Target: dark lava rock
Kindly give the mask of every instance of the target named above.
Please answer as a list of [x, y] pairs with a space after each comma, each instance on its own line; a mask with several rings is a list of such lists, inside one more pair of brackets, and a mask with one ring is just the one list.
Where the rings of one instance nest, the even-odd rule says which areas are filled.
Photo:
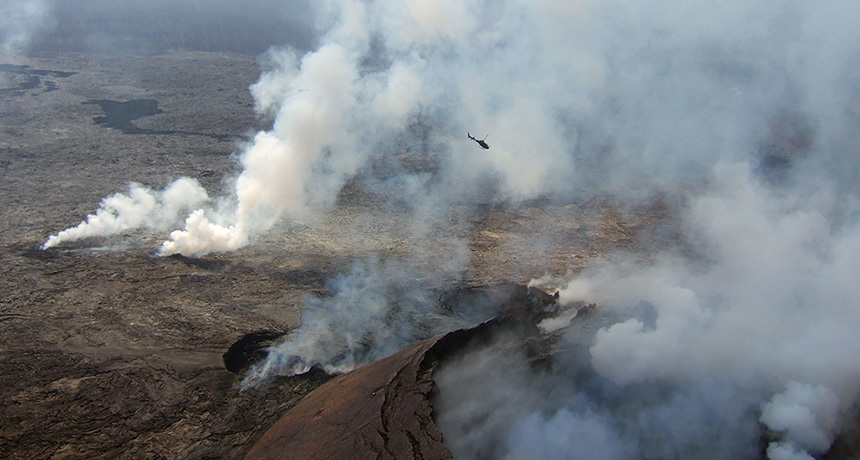
[[65, 78], [76, 74], [76, 72], [70, 72], [50, 70], [42, 70], [32, 69], [27, 65], [0, 64], [0, 73], [5, 74], [3, 79], [0, 79], [5, 84], [10, 86], [0, 88], [0, 96], [11, 94], [23, 94], [31, 90], [42, 89], [42, 92], [49, 92], [57, 89], [56, 83], [50, 80], [44, 80], [44, 77]]
[[123, 102], [101, 99], [99, 100], [89, 100], [82, 103], [97, 105], [104, 111], [105, 115], [92, 118], [95, 123], [111, 128], [119, 130], [126, 134], [163, 135], [185, 135], [204, 136], [219, 140], [228, 140], [234, 137], [228, 134], [218, 134], [176, 130], [157, 130], [140, 128], [131, 122], [143, 117], [158, 115], [165, 112], [158, 107], [159, 101], [152, 99], [136, 99]]
[[257, 331], [245, 335], [229, 347], [229, 349], [223, 355], [224, 364], [227, 370], [234, 373], [238, 373], [248, 368], [252, 364], [265, 358], [268, 353], [267, 349], [272, 345], [274, 341], [285, 335], [283, 332], [271, 331]]
[[99, 124], [112, 128], [121, 130], [124, 134], [139, 134], [148, 132], [134, 125], [132, 121], [142, 117], [156, 115], [164, 112], [158, 108], [158, 101], [151, 99], [136, 99], [123, 102], [108, 100], [95, 100], [85, 101], [84, 104], [92, 104], [97, 105], [105, 112], [105, 116], [95, 117], [94, 121]]

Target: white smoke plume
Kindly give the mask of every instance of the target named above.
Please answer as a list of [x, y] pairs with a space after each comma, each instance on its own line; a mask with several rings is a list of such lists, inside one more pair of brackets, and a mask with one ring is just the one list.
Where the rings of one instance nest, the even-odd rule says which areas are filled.
[[792, 382], [788, 383], [785, 392], [775, 395], [762, 409], [761, 421], [772, 430], [785, 433], [785, 441], [771, 444], [768, 448], [768, 454], [772, 459], [791, 458], [790, 453], [800, 451], [801, 459], [806, 451], [816, 454], [824, 453], [832, 444], [834, 431], [837, 426], [840, 405], [838, 397], [828, 388], [820, 385], [814, 386]]
[[[860, 393], [860, 342], [854, 333], [860, 326], [860, 291], [854, 281], [860, 272], [860, 202], [856, 185], [858, 114], [852, 108], [860, 90], [860, 81], [847, 69], [860, 60], [860, 36], [843, 18], [860, 12], [850, 1], [818, 10], [798, 2], [776, 2], [765, 6], [710, 1], [684, 5], [654, 1], [645, 3], [593, 2], [570, 16], [542, 16], [544, 29], [525, 27], [538, 37], [549, 30], [577, 56], [588, 56], [598, 84], [582, 87], [581, 100], [564, 100], [556, 112], [567, 109], [569, 154], [578, 170], [570, 171], [563, 162], [553, 162], [580, 186], [598, 186], [632, 194], [655, 183], [685, 193], [682, 234], [688, 249], [658, 256], [652, 266], [607, 263], [576, 275], [560, 293], [563, 302], [584, 301], [622, 312], [644, 303], [656, 311], [654, 323], [635, 317], [599, 331], [589, 349], [597, 379], [580, 389], [564, 377], [499, 386], [504, 399], [482, 394], [486, 417], [455, 413], [461, 399], [444, 400], [468, 387], [497, 388], [463, 377], [482, 363], [481, 357], [438, 375], [442, 397], [439, 420], [449, 446], [461, 443], [460, 458], [483, 458], [487, 447], [495, 458], [524, 458], [537, 451], [540, 458], [761, 458], [757, 443], [767, 426], [777, 438], [765, 452], [771, 459], [808, 458], [827, 452]], [[594, 431], [586, 442], [568, 443], [558, 438], [586, 425]], [[564, 191], [545, 174], [540, 182], [544, 192]], [[577, 32], [562, 32], [552, 28], [563, 21], [577, 21]], [[531, 46], [529, 55], [529, 65], [544, 58], [541, 47]], [[517, 367], [516, 361], [498, 359], [491, 367]], [[649, 395], [647, 387], [665, 389], [672, 397]], [[530, 40], [514, 34], [503, 49]], [[535, 6], [517, 19], [519, 25], [542, 8]], [[562, 74], [538, 71], [536, 80]], [[521, 139], [535, 138], [510, 128]], [[577, 68], [559, 64], [577, 77]], [[583, 173], [591, 173], [603, 183], [595, 183]], [[534, 402], [534, 392], [546, 395]]]
[[[308, 206], [324, 208], [331, 205], [346, 178], [353, 174], [361, 163], [361, 156], [357, 156], [347, 133], [350, 111], [355, 110], [357, 93], [353, 85], [357, 75], [356, 65], [357, 55], [338, 45], [332, 43], [306, 56], [301, 60], [301, 69], [291, 85], [292, 92], [278, 110], [272, 131], [258, 133], [253, 143], [241, 156], [243, 171], [234, 183], [238, 210], [228, 226], [218, 225], [199, 215], [183, 230], [173, 232], [161, 249], [161, 254], [182, 253], [196, 255], [216, 250], [225, 251], [236, 249], [246, 244], [251, 233], [266, 230], [281, 214], [291, 213], [295, 216], [307, 211]], [[259, 96], [262, 90], [258, 83], [255, 93]], [[269, 107], [264, 98], [260, 103]]]
[[[472, 314], [485, 314], [466, 321], [442, 312], [439, 305], [439, 286], [449, 285], [459, 277], [458, 270], [464, 266], [466, 251], [461, 250], [445, 254], [447, 258], [425, 266], [423, 261], [370, 257], [356, 261], [347, 271], [327, 282], [331, 297], [308, 296], [303, 302], [301, 326], [290, 332], [288, 340], [268, 350], [268, 358], [253, 366], [242, 383], [244, 389], [258, 385], [277, 375], [294, 375], [307, 372], [314, 365], [330, 373], [346, 372], [359, 365], [385, 357], [417, 341], [490, 318], [492, 313], [470, 305]], [[416, 273], [421, 273], [422, 280], [415, 280]]]
[[155, 191], [137, 183], [132, 183], [127, 194], [118, 193], [103, 199], [100, 208], [93, 214], [88, 215], [86, 219], [77, 225], [50, 236], [41, 248], [47, 249], [63, 243], [96, 236], [108, 236], [135, 229], [144, 228], [152, 230], [164, 230], [177, 223], [188, 210], [201, 205], [209, 199], [207, 193], [196, 180], [188, 178], [180, 178], [161, 191]]
[[[259, 133], [241, 153], [242, 172], [235, 181], [228, 212], [195, 209], [163, 245], [160, 253], [197, 255], [240, 248], [280, 219], [298, 218], [330, 210], [344, 184], [405, 151], [435, 160], [433, 171], [412, 172], [392, 167], [396, 174], [367, 181], [376, 191], [405, 192], [403, 202], [422, 197], [411, 210], [454, 207], [458, 203], [517, 202], [539, 197], [570, 199], [581, 192], [608, 192], [634, 200], [649, 196], [653, 187], [681, 195], [685, 250], [656, 257], [653, 266], [607, 264], [574, 276], [561, 294], [563, 301], [588, 301], [616, 311], [647, 303], [657, 312], [653, 323], [634, 318], [601, 330], [589, 346], [597, 377], [582, 389], [566, 388], [564, 378], [540, 382], [549, 397], [499, 413], [514, 414], [501, 424], [489, 412], [469, 446], [493, 445], [499, 457], [518, 458], [535, 451], [548, 458], [757, 458], [764, 425], [778, 437], [766, 450], [771, 459], [806, 458], [826, 452], [860, 391], [860, 305], [860, 195], [856, 180], [860, 166], [860, 81], [855, 74], [860, 60], [860, 3], [840, 0], [824, 4], [785, 0], [771, 2], [565, 1], [332, 1], [318, 5], [318, 47], [307, 53], [284, 49], [268, 53], [272, 66], [252, 88], [259, 112], [273, 117], [272, 129]], [[293, 364], [276, 360], [291, 356], [303, 357], [300, 365], [351, 363], [355, 355], [331, 355], [329, 350], [357, 350], [352, 346], [318, 347], [346, 331], [374, 331], [346, 341], [389, 349], [385, 328], [394, 303], [362, 303], [350, 312], [351, 291], [373, 300], [390, 288], [375, 276], [404, 279], [384, 264], [371, 263], [343, 280], [332, 299], [307, 301], [322, 312], [315, 332], [298, 331], [266, 364], [262, 374], [292, 372]], [[584, 442], [566, 444], [557, 438], [576, 429], [589, 430]], [[481, 150], [465, 137], [466, 131], [488, 139], [490, 150]], [[470, 365], [453, 371], [454, 394]], [[455, 426], [463, 419], [439, 412]], [[482, 386], [515, 392], [517, 387]]]
[[[622, 311], [643, 302], [654, 306], [657, 317], [652, 325], [636, 317], [599, 331], [590, 349], [594, 370], [617, 386], [633, 388], [645, 384], [699, 386], [706, 382], [729, 382], [733, 401], [745, 401], [751, 411], [761, 410], [760, 422], [782, 437], [767, 448], [770, 459], [806, 458], [826, 452], [838, 433], [839, 418], [850, 411], [860, 390], [860, 343], [853, 331], [860, 327], [859, 290], [853, 279], [859, 273], [860, 239], [856, 202], [834, 214], [845, 198], [826, 190], [800, 197], [785, 189], [765, 187], [752, 176], [746, 165], [733, 165], [715, 170], [713, 189], [692, 200], [684, 218], [686, 231], [702, 249], [701, 260], [692, 261], [667, 256], [650, 268], [632, 270], [628, 267], [609, 265], [585, 271], [559, 292], [562, 301], [589, 301]], [[714, 398], [706, 391], [688, 402], [683, 411], [715, 406]], [[853, 215], [846, 225], [835, 222], [836, 216]], [[672, 415], [683, 420], [683, 412]]]
[[432, 304], [427, 290], [402, 276], [409, 272], [399, 261], [369, 260], [356, 262], [348, 272], [330, 281], [331, 298], [308, 297], [304, 303], [301, 327], [291, 333], [288, 341], [269, 350], [268, 359], [253, 368], [243, 383], [245, 387], [260, 383], [273, 375], [292, 375], [304, 373], [316, 364], [329, 372], [346, 372], [358, 364], [383, 357], [398, 350], [410, 338], [422, 335], [412, 329], [417, 321], [416, 317], [425, 305]]
[[51, 14], [52, 10], [52, 2], [48, 0], [5, 0], [0, 6], [0, 47], [5, 55], [18, 53], [27, 47], [34, 35], [47, 30], [53, 25], [54, 20]]
[[[271, 67], [252, 88], [260, 112], [274, 116], [272, 129], [259, 133], [241, 153], [242, 172], [234, 183], [233, 212], [222, 215], [195, 212], [184, 229], [174, 231], [160, 252], [196, 255], [239, 248], [282, 218], [298, 218], [330, 208], [343, 184], [370, 163], [392, 155], [389, 142], [417, 120], [428, 129], [426, 144], [405, 147], [441, 160], [439, 173], [448, 186], [447, 201], [476, 196], [476, 188], [492, 180], [497, 200], [523, 200], [545, 195], [563, 197], [586, 187], [628, 192], [651, 184], [694, 180], [694, 174], [705, 174], [717, 161], [747, 159], [770, 119], [809, 100], [827, 122], [843, 119], [827, 101], [837, 102], [826, 88], [830, 81], [840, 82], [848, 68], [822, 50], [851, 43], [826, 28], [830, 7], [807, 12], [791, 2], [765, 6], [725, 7], [712, 1], [680, 6], [657, 1], [636, 8], [616, 2], [535, 3], [425, 0], [406, 2], [334, 2], [318, 6], [319, 47], [301, 56], [297, 50], [274, 50], [267, 55]], [[464, 138], [465, 130], [490, 134], [491, 151], [480, 152]], [[836, 134], [849, 128], [838, 123], [819, 128]], [[802, 18], [813, 25], [810, 32], [794, 25]]]

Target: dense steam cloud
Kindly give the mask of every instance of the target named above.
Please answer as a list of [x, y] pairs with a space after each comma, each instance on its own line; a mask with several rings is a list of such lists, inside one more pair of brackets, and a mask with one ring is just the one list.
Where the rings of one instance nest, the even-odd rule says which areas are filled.
[[[566, 200], [583, 193], [609, 193], [633, 201], [656, 189], [681, 197], [684, 250], [656, 257], [653, 266], [620, 263], [595, 266], [562, 282], [561, 301], [590, 301], [616, 312], [647, 303], [657, 312], [654, 322], [633, 318], [601, 330], [588, 345], [595, 376], [582, 387], [571, 385], [570, 374], [538, 379], [506, 360], [510, 385], [484, 385], [483, 401], [495, 409], [477, 421], [444, 401], [439, 418], [448, 443], [465, 457], [482, 455], [479, 446], [492, 446], [494, 457], [525, 458], [538, 451], [545, 458], [758, 458], [761, 433], [772, 432], [766, 455], [773, 460], [809, 458], [827, 451], [854, 405], [860, 385], [860, 312], [856, 279], [860, 279], [860, 198], [857, 183], [860, 137], [860, 27], [860, 4], [848, 1], [814, 3], [786, 0], [772, 2], [476, 1], [334, 1], [316, 6], [317, 35], [310, 52], [287, 46], [266, 53], [269, 68], [251, 89], [261, 114], [273, 118], [272, 129], [258, 133], [240, 153], [242, 168], [224, 207], [194, 209], [162, 245], [160, 254], [198, 255], [241, 248], [281, 219], [304, 219], [332, 209], [343, 186], [351, 179], [409, 205], [416, 216], [427, 209], [440, 216], [455, 206], [480, 202], [518, 203], [537, 197]], [[318, 327], [300, 330], [248, 379], [253, 383], [272, 373], [293, 373], [315, 363], [345, 368], [367, 356], [386, 353], [412, 333], [406, 325], [422, 324], [408, 312], [425, 302], [394, 303], [381, 299], [397, 289], [373, 279], [403, 280], [384, 262], [368, 262], [335, 283], [333, 299], [307, 301]], [[68, 231], [87, 237], [132, 227], [94, 224], [121, 220], [126, 213], [108, 198], [92, 220], [52, 237], [46, 247]], [[497, 360], [479, 354], [439, 377], [455, 395], [474, 383], [470, 369], [497, 368]], [[413, 171], [393, 159], [404, 152], [427, 157], [433, 167]], [[162, 229], [160, 212], [145, 211], [132, 219], [138, 228]], [[487, 139], [492, 149], [483, 152], [464, 136], [467, 131]], [[328, 346], [338, 334], [363, 344]], [[393, 317], [405, 320], [390, 331], [398, 340], [383, 334]], [[153, 208], [182, 209], [157, 198]], [[423, 221], [412, 235], [430, 236]], [[467, 425], [466, 442], [451, 435]], [[353, 293], [379, 302], [353, 302]], [[393, 304], [409, 307], [392, 317]], [[422, 296], [407, 289], [405, 300]], [[388, 174], [373, 173], [383, 163]]]
[[[850, 224], [839, 225], [830, 210], [842, 208], [844, 196], [835, 196], [829, 191], [799, 196], [784, 188], [771, 188], [758, 182], [745, 164], [716, 168], [710, 190], [692, 199], [685, 218], [685, 234], [693, 236], [703, 253], [694, 261], [666, 255], [651, 267], [635, 270], [623, 265], [597, 266], [577, 276], [559, 292], [563, 302], [587, 300], [623, 312], [644, 302], [656, 308], [656, 320], [651, 324], [636, 317], [599, 331], [590, 347], [594, 369], [605, 380], [605, 387], [620, 388], [626, 399], [646, 385], [670, 386], [676, 390], [717, 386], [720, 391], [699, 391], [681, 407], [661, 409], [670, 421], [688, 421], [690, 411], [710, 412], [716, 407], [727, 407], [724, 398], [741, 405], [736, 413], [723, 417], [710, 417], [706, 424], [728, 434], [738, 420], [757, 420], [781, 437], [767, 448], [771, 459], [806, 458], [826, 452], [838, 433], [840, 418], [853, 409], [860, 386], [860, 341], [853, 332], [860, 323], [857, 300], [860, 291], [853, 280], [860, 269], [857, 259], [860, 228], [853, 217]], [[612, 420], [625, 426], [654, 407], [646, 407], [644, 412], [612, 415]], [[737, 439], [756, 439], [762, 428], [750, 422]], [[757, 458], [755, 448], [743, 455], [733, 454], [716, 458]], [[602, 411], [611, 411], [611, 405], [591, 400]], [[586, 397], [574, 390], [569, 400]], [[642, 453], [640, 444], [634, 442], [630, 449]], [[583, 415], [581, 407], [573, 413]]]
[[[780, 125], [814, 124], [818, 143], [846, 142], [853, 135], [844, 119], [855, 90], [847, 85], [851, 69], [832, 50], [845, 50], [839, 56], [852, 57], [851, 39], [827, 22], [841, 10], [824, 8], [808, 12], [794, 2], [739, 8], [704, 2], [689, 7], [656, 3], [636, 8], [612, 2], [566, 6], [544, 1], [527, 6], [511, 2], [500, 3], [420, 1], [416, 2], [349, 2], [318, 6], [319, 48], [306, 53], [292, 49], [274, 50], [267, 55], [271, 67], [252, 88], [260, 112], [274, 117], [272, 129], [259, 133], [241, 153], [243, 171], [236, 181], [229, 215], [192, 214], [186, 227], [171, 234], [160, 253], [196, 255], [240, 248], [281, 218], [298, 219], [331, 207], [342, 185], [372, 163], [393, 156], [390, 140], [408, 133], [417, 124], [427, 129], [421, 142], [404, 148], [438, 159], [440, 186], [431, 191], [447, 201], [477, 196], [481, 184], [494, 183], [493, 196], [479, 198], [514, 202], [546, 195], [563, 197], [588, 188], [628, 193], [658, 184], [664, 186], [696, 180], [720, 161], [748, 161], [764, 143], [779, 144]], [[807, 162], [843, 174], [836, 161], [858, 161], [826, 150]], [[481, 153], [465, 140], [465, 131], [490, 134], [491, 151]]]

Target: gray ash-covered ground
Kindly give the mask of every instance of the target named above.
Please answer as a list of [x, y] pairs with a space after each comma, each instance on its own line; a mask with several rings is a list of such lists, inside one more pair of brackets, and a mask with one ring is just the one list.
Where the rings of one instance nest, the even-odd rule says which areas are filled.
[[[213, 197], [224, 192], [224, 178], [238, 173], [233, 154], [241, 140], [264, 122], [257, 119], [247, 87], [260, 75], [254, 58], [244, 55], [201, 52], [176, 52], [150, 56], [130, 56], [60, 53], [2, 63], [3, 80], [12, 85], [0, 95], [0, 292], [0, 402], [0, 458], [235, 458], [243, 455], [268, 426], [309, 391], [328, 379], [319, 373], [285, 379], [240, 393], [241, 375], [227, 371], [221, 356], [240, 338], [255, 331], [288, 331], [298, 326], [302, 299], [309, 294], [325, 295], [326, 280], [344, 271], [354, 259], [367, 256], [411, 257], [401, 208], [380, 204], [357, 183], [346, 186], [333, 212], [311, 223], [285, 222], [242, 251], [199, 258], [153, 256], [163, 236], [134, 232], [107, 239], [91, 239], [43, 251], [38, 249], [48, 235], [73, 224], [98, 207], [101, 198], [126, 189], [131, 180], [158, 189], [181, 175], [197, 178]], [[471, 268], [461, 283], [479, 286], [505, 282], [525, 283], [533, 277], [577, 271], [619, 247], [645, 254], [675, 237], [671, 206], [664, 198], [635, 209], [616, 207], [611, 197], [582, 197], [571, 203], [537, 202], [516, 207], [488, 206], [457, 215], [460, 237], [469, 239]], [[100, 106], [86, 101], [129, 101], [156, 100], [159, 111], [132, 120], [137, 133], [108, 128], [93, 121], [106, 115]], [[405, 160], [422, 165], [421, 150], [403, 152]], [[552, 228], [551, 236], [536, 246], [531, 237]], [[438, 240], [436, 250], [445, 251], [447, 239]], [[27, 80], [21, 72], [38, 76]]]

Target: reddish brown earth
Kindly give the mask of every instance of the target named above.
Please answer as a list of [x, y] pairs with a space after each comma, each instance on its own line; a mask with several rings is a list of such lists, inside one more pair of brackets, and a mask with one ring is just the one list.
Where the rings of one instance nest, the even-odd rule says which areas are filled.
[[[476, 342], [488, 342], [499, 336], [502, 331], [516, 333], [507, 335], [518, 349], [542, 337], [534, 322], [545, 308], [554, 302], [554, 298], [536, 289], [521, 286], [514, 289], [507, 299], [499, 299], [501, 316], [471, 328], [456, 331], [424, 341], [412, 347], [333, 379], [307, 396], [267, 430], [246, 456], [245, 460], [284, 459], [330, 459], [334, 458], [375, 459], [448, 459], [453, 458], [433, 417], [432, 393], [436, 391], [432, 373], [445, 359], [467, 349]], [[532, 355], [541, 354], [532, 349]]]
[[245, 459], [321, 459], [344, 458], [362, 459], [407, 458], [443, 459], [452, 457], [443, 441], [441, 433], [432, 420], [432, 407], [427, 396], [433, 385], [431, 377], [433, 366], [427, 363], [426, 354], [439, 342], [438, 338], [425, 341], [408, 349], [333, 379], [307, 396], [267, 430], [247, 455]]

